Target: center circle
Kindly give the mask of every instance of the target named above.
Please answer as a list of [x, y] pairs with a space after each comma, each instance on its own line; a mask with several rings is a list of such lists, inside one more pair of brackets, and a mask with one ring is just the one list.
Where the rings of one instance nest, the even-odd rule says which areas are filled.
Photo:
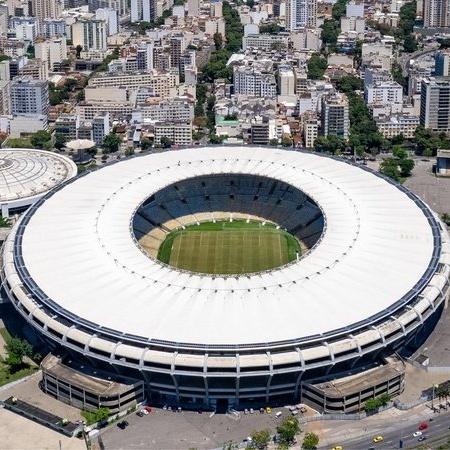
[[141, 249], [151, 258], [178, 269], [210, 275], [241, 275], [275, 269], [297, 260], [306, 254], [320, 238], [324, 229], [324, 216], [319, 206], [304, 192], [285, 182], [264, 176], [241, 174], [215, 174], [184, 179], [159, 190], [144, 201], [133, 216], [133, 233]]

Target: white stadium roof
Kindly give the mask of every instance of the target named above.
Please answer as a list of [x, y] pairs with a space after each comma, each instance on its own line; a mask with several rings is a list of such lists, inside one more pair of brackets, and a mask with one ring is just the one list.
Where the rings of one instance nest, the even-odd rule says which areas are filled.
[[[35, 210], [23, 232], [22, 255], [29, 274], [44, 293], [62, 308], [83, 319], [123, 333], [172, 342], [202, 344], [246, 344], [292, 340], [328, 332], [368, 319], [396, 303], [412, 289], [425, 273], [433, 256], [434, 246], [432, 229], [424, 213], [412, 198], [393, 184], [367, 171], [344, 162], [308, 153], [251, 147], [208, 147], [161, 153], [125, 160], [81, 177], [51, 195]], [[132, 230], [132, 219], [136, 208], [157, 190], [186, 178], [219, 173], [253, 174], [282, 180], [305, 192], [321, 207], [326, 218], [326, 227], [321, 241], [305, 257], [294, 263], [270, 271], [233, 277], [211, 276], [179, 271], [149, 258], [137, 245]]]
[[11, 203], [14, 208], [14, 202], [30, 200], [47, 192], [57, 185], [73, 177], [77, 174], [77, 169], [75, 164], [67, 157], [51, 152], [33, 149], [26, 149], [6, 148], [0, 150], [0, 203]]

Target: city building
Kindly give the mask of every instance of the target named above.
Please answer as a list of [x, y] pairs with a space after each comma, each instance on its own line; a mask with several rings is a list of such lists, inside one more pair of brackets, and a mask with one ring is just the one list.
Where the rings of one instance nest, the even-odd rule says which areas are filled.
[[155, 145], [161, 145], [162, 143], [161, 139], [164, 137], [170, 140], [173, 145], [182, 146], [186, 146], [192, 144], [192, 126], [190, 122], [156, 122], [154, 126], [154, 139]]
[[287, 30], [291, 31], [306, 27], [311, 27], [315, 28], [317, 23], [317, 0], [286, 0], [286, 26]]
[[448, 76], [450, 75], [449, 71], [450, 63], [450, 53], [447, 51], [440, 51], [435, 53], [435, 76]]
[[92, 120], [92, 139], [97, 145], [101, 146], [106, 135], [110, 134], [110, 116], [108, 112], [96, 115]]
[[422, 80], [421, 87], [420, 116], [420, 124], [426, 128], [439, 132], [450, 132], [450, 77], [429, 77]]
[[79, 45], [86, 51], [96, 50], [99, 51], [106, 51], [107, 47], [107, 24], [104, 20], [90, 19], [79, 19], [72, 26], [72, 40], [74, 47]]
[[131, 22], [133, 23], [141, 21], [145, 21], [149, 22], [153, 21], [156, 17], [156, 4], [155, 0], [131, 0]]
[[303, 140], [305, 148], [310, 149], [314, 148], [316, 139], [317, 139], [319, 132], [319, 122], [315, 113], [311, 114], [305, 114], [303, 121]]
[[322, 105], [321, 112], [322, 110], [321, 132], [324, 136], [328, 136], [332, 135], [347, 139], [350, 125], [349, 116], [349, 106], [347, 97], [343, 94], [339, 94], [335, 94], [330, 96], [326, 96], [322, 98]]
[[391, 113], [397, 113], [402, 111], [403, 101], [403, 87], [399, 84], [393, 81], [386, 81], [384, 82], [376, 82], [373, 84], [365, 86], [365, 100], [368, 105], [388, 105], [391, 109]]
[[55, 123], [55, 133], [62, 135], [66, 138], [66, 141], [69, 141], [77, 139], [77, 133], [80, 121], [79, 116], [75, 114], [62, 113], [56, 120]]
[[277, 94], [277, 86], [275, 76], [271, 67], [271, 64], [265, 64], [263, 65], [257, 65], [249, 66], [245, 65], [241, 66], [235, 66], [233, 71], [234, 93], [239, 95], [243, 95], [261, 97], [275, 97]]
[[419, 117], [415, 115], [401, 114], [394, 114], [387, 116], [381, 116], [374, 119], [376, 123], [379, 131], [385, 138], [391, 138], [395, 136], [402, 135], [407, 139], [412, 139], [415, 135], [415, 131], [420, 122]]
[[49, 106], [49, 97], [48, 82], [46, 81], [35, 80], [28, 77], [24, 77], [22, 78], [17, 78], [11, 81], [11, 113], [16, 115], [27, 114], [47, 115]]
[[450, 0], [423, 0], [423, 10], [424, 28], [441, 28], [450, 26]]
[[46, 19], [56, 19], [60, 18], [62, 13], [63, 7], [61, 0], [32, 0], [31, 3], [32, 5], [33, 15], [38, 18], [39, 21], [42, 22]]
[[436, 170], [436, 176], [450, 177], [450, 150], [446, 149], [438, 149], [437, 153]]
[[0, 115], [6, 115], [10, 114], [10, 83], [11, 82], [7, 81], [0, 80]]
[[46, 63], [47, 67], [49, 71], [58, 71], [63, 63], [68, 57], [67, 52], [66, 39], [63, 37], [53, 37], [53, 38], [40, 42], [35, 43], [35, 56]]

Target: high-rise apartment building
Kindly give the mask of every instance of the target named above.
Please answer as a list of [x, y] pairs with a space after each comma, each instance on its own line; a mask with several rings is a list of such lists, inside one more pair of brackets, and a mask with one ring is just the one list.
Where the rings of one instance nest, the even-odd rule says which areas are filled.
[[72, 40], [74, 46], [80, 45], [85, 51], [93, 50], [102, 51], [106, 51], [107, 47], [107, 32], [108, 26], [106, 22], [102, 20], [90, 19], [80, 19], [72, 25]]
[[27, 114], [48, 115], [49, 99], [48, 81], [35, 80], [27, 77], [23, 77], [21, 78], [17, 78], [11, 82], [11, 113], [19, 115]]
[[32, 0], [32, 8], [33, 14], [41, 23], [45, 19], [56, 19], [60, 17], [63, 9], [63, 5], [61, 0]]
[[156, 0], [131, 0], [131, 23], [142, 21], [149, 21], [147, 22], [153, 21], [156, 17]]
[[35, 56], [46, 63], [48, 70], [53, 71], [57, 71], [61, 65], [63, 61], [67, 59], [67, 53], [66, 38], [54, 38], [48, 40], [36, 43], [35, 48]]
[[317, 21], [317, 0], [287, 0], [286, 5], [286, 26], [289, 31], [295, 30], [306, 27], [316, 27]]
[[438, 76], [448, 76], [450, 75], [449, 71], [450, 65], [450, 53], [446, 51], [441, 51], [436, 53], [435, 58], [435, 75]]
[[347, 97], [343, 94], [336, 94], [322, 99], [322, 135], [327, 136], [332, 135], [347, 139], [348, 137], [350, 123], [349, 116], [349, 106]]
[[424, 27], [431, 28], [437, 28], [446, 27], [450, 26], [450, 0], [424, 0], [423, 5], [423, 11]]
[[429, 77], [422, 80], [421, 87], [420, 121], [421, 125], [434, 131], [441, 132], [450, 132], [450, 77]]

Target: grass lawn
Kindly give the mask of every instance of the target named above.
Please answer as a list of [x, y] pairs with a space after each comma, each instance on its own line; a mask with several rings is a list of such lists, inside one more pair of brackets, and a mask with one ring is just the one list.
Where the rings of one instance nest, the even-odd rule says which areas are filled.
[[[18, 380], [32, 374], [38, 370], [39, 368], [36, 366], [33, 367], [25, 363], [24, 363], [22, 368], [11, 374], [10, 367], [6, 364], [0, 356], [0, 386], [4, 385], [11, 382]], [[0, 328], [0, 334], [6, 343], [11, 336], [6, 328]]]
[[259, 222], [247, 222], [243, 220], [230, 221], [208, 222], [189, 226], [182, 230], [177, 230], [169, 234], [161, 246], [158, 253], [158, 259], [175, 267], [196, 272], [216, 274], [233, 274], [250, 273], [277, 267], [296, 259], [301, 252], [300, 245], [295, 237], [271, 224], [263, 225]]
[[38, 370], [38, 367], [33, 367], [26, 365], [21, 369], [13, 373], [10, 372], [9, 366], [2, 361], [0, 361], [0, 386], [4, 385], [11, 382], [18, 380], [32, 374]]
[[7, 143], [8, 145], [6, 146], [13, 148], [33, 148], [33, 144], [32, 146], [31, 141], [29, 138], [10, 138]]

